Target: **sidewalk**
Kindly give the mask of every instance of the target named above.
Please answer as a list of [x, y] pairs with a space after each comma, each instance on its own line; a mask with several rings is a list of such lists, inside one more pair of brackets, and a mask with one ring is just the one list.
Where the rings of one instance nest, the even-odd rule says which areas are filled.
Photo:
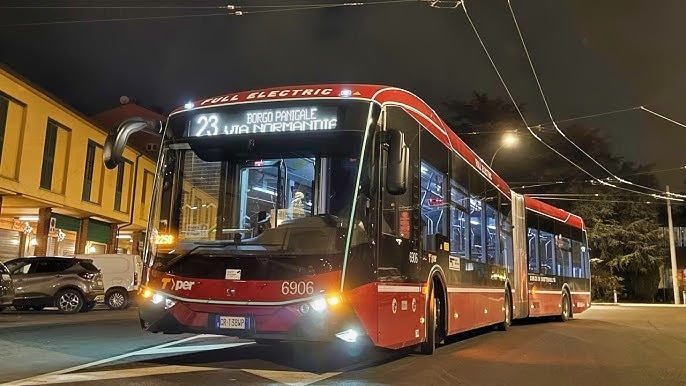
[[592, 302], [591, 307], [596, 305], [603, 306], [613, 306], [636, 307], [667, 307], [682, 308], [686, 308], [686, 305], [682, 304], [677, 305], [673, 304], [663, 303], [618, 303], [606, 302], [608, 303], [602, 302]]

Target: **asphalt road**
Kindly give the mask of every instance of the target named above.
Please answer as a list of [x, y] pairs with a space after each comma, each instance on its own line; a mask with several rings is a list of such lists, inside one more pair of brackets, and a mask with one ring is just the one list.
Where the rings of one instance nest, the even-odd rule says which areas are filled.
[[53, 383], [67, 384], [128, 385], [210, 384], [263, 385], [269, 384], [396, 385], [568, 385], [590, 384], [607, 385], [686, 385], [686, 307], [595, 306], [568, 323], [541, 321], [520, 323], [504, 333], [486, 329], [456, 337], [430, 357], [408, 352], [391, 352], [376, 350], [362, 353], [338, 347], [300, 346], [284, 345], [272, 347], [231, 338], [208, 335], [160, 335], [141, 332], [134, 309], [123, 311], [96, 310], [87, 314], [63, 315], [48, 312], [0, 313], [0, 382], [29, 385]]

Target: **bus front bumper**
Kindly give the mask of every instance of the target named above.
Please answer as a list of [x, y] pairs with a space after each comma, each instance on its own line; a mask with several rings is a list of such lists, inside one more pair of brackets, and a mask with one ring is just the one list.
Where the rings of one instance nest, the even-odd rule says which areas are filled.
[[139, 310], [142, 329], [152, 332], [175, 333], [201, 333], [225, 335], [249, 339], [257, 339], [289, 341], [306, 341], [323, 342], [339, 340], [350, 343], [368, 342], [366, 331], [349, 305], [342, 303], [334, 306], [327, 304], [307, 302], [275, 306], [251, 306], [217, 305], [202, 303], [192, 303], [180, 301], [172, 302], [162, 301], [155, 303], [147, 299], [141, 299]]

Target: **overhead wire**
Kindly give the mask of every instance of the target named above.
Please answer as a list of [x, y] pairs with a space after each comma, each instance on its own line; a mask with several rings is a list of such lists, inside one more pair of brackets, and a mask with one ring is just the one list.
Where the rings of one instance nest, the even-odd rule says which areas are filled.
[[512, 102], [522, 121], [532, 136], [538, 140], [558, 155], [576, 167], [584, 173], [595, 180], [599, 181], [601, 183], [606, 183], [597, 178], [567, 157], [549, 145], [534, 133], [523, 114], [518, 104], [509, 89], [493, 59], [470, 16], [468, 11], [466, 1], [463, 1], [461, 5], [470, 24], [480, 44], [494, 69], [505, 90]]
[[[665, 192], [665, 191], [646, 186], [626, 180], [617, 176], [569, 138], [558, 126], [553, 116], [530, 54], [512, 6], [511, 0], [507, 0], [508, 6], [510, 11], [523, 48], [527, 58], [539, 91], [552, 124], [556, 131], [567, 141], [583, 154], [611, 176], [614, 179], [618, 182], [633, 186], [639, 188], [669, 196], [674, 196], [682, 198], [686, 198], [686, 195]], [[643, 105], [638, 108], [643, 108]]]
[[[643, 106], [636, 106], [634, 107], [616, 110], [587, 115], [565, 119], [555, 121], [558, 123], [569, 122], [579, 120], [587, 119], [596, 117], [609, 115], [636, 110], [639, 110], [643, 108]], [[531, 126], [535, 128], [545, 126], [552, 124], [554, 122], [546, 122]]]
[[[218, 13], [205, 13], [185, 15], [149, 16], [117, 18], [97, 19], [61, 20], [54, 21], [34, 22], [7, 24], [0, 25], [0, 27], [22, 27], [48, 25], [75, 24], [113, 22], [132, 21], [173, 19], [204, 17], [231, 16], [241, 16], [253, 14], [278, 13], [286, 12], [321, 9], [394, 4], [424, 1], [422, 0], [382, 0], [384, 1], [329, 3], [297, 4], [289, 5], [248, 5], [244, 6], [232, 5], [227, 5], [219, 7], [210, 7], [204, 9], [224, 9], [226, 12]], [[132, 6], [130, 7], [123, 6], [121, 7], [108, 8], [106, 7], [100, 9], [176, 9], [175, 7], [157, 7]], [[96, 5], [89, 7], [75, 7], [73, 8], [94, 9], [98, 9]], [[188, 7], [178, 9], [185, 9], [200, 8], [188, 6]], [[258, 10], [250, 10], [254, 8]]]
[[[461, 5], [470, 24], [478, 40], [496, 73], [524, 124], [531, 135], [559, 156], [568, 162], [600, 184], [641, 195], [648, 195], [657, 198], [666, 199], [670, 199], [670, 198], [647, 193], [615, 185], [606, 181], [599, 179], [582, 167], [564, 155], [544, 141], [536, 134], [528, 124], [520, 108], [509, 89], [493, 59], [470, 16], [467, 8], [466, 1], [462, 1]], [[684, 201], [679, 199], [678, 199], [673, 200]]]
[[653, 111], [643, 106], [640, 106], [641, 109], [647, 112], [666, 120], [670, 122], [680, 126], [686, 128], [686, 124], [677, 121], [660, 114]]

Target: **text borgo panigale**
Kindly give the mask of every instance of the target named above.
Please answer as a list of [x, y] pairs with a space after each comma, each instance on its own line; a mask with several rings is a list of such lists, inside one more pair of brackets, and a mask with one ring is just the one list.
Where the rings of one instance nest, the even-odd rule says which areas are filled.
[[331, 130], [336, 128], [337, 122], [336, 109], [320, 109], [316, 107], [297, 108], [271, 109], [247, 111], [238, 116], [226, 117], [219, 114], [204, 114], [196, 116], [195, 121], [196, 126], [194, 136], [231, 135], [242, 134], [316, 131]]

